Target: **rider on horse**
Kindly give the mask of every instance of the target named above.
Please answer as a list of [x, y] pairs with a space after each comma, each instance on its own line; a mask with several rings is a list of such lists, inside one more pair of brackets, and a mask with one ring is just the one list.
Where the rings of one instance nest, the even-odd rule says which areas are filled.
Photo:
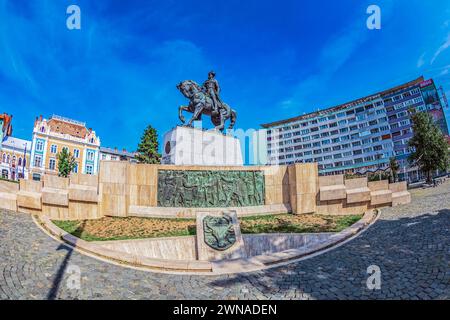
[[219, 110], [219, 109], [222, 105], [222, 103], [219, 96], [220, 90], [220, 88], [218, 82], [215, 78], [215, 72], [211, 70], [208, 74], [208, 79], [204, 82], [203, 87], [203, 89], [207, 95], [211, 98], [213, 102], [212, 105], [213, 105], [212, 114], [218, 114]]

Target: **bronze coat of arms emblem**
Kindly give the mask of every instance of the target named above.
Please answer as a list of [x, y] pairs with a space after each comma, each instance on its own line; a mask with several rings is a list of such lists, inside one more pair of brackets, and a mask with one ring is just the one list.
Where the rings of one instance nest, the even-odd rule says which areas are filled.
[[229, 248], [236, 242], [236, 236], [232, 220], [230, 216], [225, 215], [221, 217], [211, 216], [207, 216], [203, 219], [204, 233], [204, 240], [207, 245], [213, 249], [221, 251], [227, 250]]

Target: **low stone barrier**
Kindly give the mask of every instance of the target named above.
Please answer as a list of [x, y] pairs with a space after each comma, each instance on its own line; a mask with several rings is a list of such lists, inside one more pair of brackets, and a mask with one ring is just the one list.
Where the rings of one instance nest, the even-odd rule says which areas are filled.
[[[85, 252], [123, 264], [155, 270], [177, 272], [187, 272], [213, 274], [244, 272], [259, 270], [281, 263], [302, 258], [332, 247], [348, 239], [364, 229], [377, 218], [377, 211], [369, 210], [364, 214], [363, 218], [351, 226], [338, 233], [302, 234], [275, 234], [243, 235], [249, 257], [241, 259], [214, 261], [199, 261], [195, 252], [195, 236], [116, 241], [94, 242], [88, 242], [69, 234], [52, 223], [48, 217], [42, 216], [34, 216], [37, 222], [46, 230], [59, 239]], [[272, 250], [283, 250], [279, 252], [268, 252]], [[177, 248], [178, 252], [173, 253], [173, 248]]]
[[[181, 166], [138, 164], [114, 161], [101, 161], [99, 176], [76, 174], [67, 179], [44, 174], [43, 181], [20, 180], [20, 184], [0, 183], [0, 208], [47, 216], [60, 220], [73, 220], [98, 219], [106, 216], [121, 217], [195, 218], [196, 212], [209, 211], [213, 212], [236, 211], [238, 216], [250, 216], [287, 213], [300, 214], [314, 213], [332, 215], [359, 214], [373, 208], [409, 203], [411, 199], [405, 183], [389, 184], [388, 181], [368, 182], [366, 178], [347, 180], [342, 176], [319, 176], [317, 164], [313, 163], [284, 166], [234, 166], [222, 167], [200, 166]], [[183, 189], [171, 188], [161, 189], [166, 181], [158, 181], [161, 172], [174, 170], [178, 172], [189, 171], [200, 173], [207, 177], [209, 173], [216, 171], [233, 173], [234, 180], [230, 182], [223, 177], [220, 184], [217, 180], [213, 191], [205, 192], [209, 185], [198, 184], [198, 180], [185, 181], [181, 184], [190, 190], [187, 203], [179, 202], [185, 195]], [[258, 172], [258, 186], [264, 185], [264, 193], [256, 193], [251, 189], [242, 191], [249, 172]], [[215, 205], [206, 200], [207, 196], [214, 200], [217, 195], [220, 200], [214, 204], [227, 207], [216, 207], [200, 208], [193, 205]], [[166, 207], [167, 203], [160, 200], [173, 197], [177, 200], [168, 204], [186, 207]], [[244, 174], [242, 182], [237, 178], [236, 174]], [[253, 201], [237, 201], [243, 199], [258, 199]], [[199, 203], [197, 198], [205, 200]], [[259, 205], [246, 206], [250, 203]], [[172, 186], [169, 174], [169, 185]], [[190, 201], [197, 196], [195, 202]]]

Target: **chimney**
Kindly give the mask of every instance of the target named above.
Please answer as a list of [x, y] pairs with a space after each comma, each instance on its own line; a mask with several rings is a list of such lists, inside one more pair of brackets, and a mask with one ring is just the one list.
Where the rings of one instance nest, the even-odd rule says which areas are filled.
[[43, 116], [41, 115], [40, 114], [39, 120], [42, 121], [43, 120]]
[[116, 151], [118, 151], [118, 148], [116, 147], [113, 149]]
[[127, 152], [126, 148], [123, 148], [122, 152], [123, 150], [123, 152]]

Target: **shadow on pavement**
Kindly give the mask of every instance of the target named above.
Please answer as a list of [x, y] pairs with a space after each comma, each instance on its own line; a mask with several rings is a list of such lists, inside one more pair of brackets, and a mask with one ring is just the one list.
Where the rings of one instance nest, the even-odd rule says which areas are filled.
[[[443, 209], [438, 211], [414, 217], [407, 217], [394, 220], [383, 220], [383, 216], [370, 228], [357, 238], [336, 249], [313, 258], [283, 266], [246, 275], [233, 275], [225, 279], [213, 281], [210, 285], [225, 288], [248, 284], [250, 289], [268, 297], [302, 299], [450, 299], [450, 209]], [[367, 280], [371, 274], [367, 270], [370, 265], [378, 266], [381, 271], [381, 288], [377, 290], [368, 290]]]

